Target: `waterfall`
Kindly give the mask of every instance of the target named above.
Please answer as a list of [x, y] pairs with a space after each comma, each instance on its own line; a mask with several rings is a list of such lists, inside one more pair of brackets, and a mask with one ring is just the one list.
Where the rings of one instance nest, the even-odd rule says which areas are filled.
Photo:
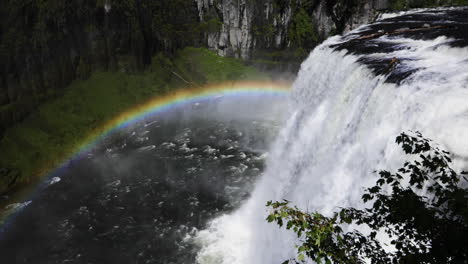
[[[393, 140], [401, 131], [420, 131], [424, 136], [432, 139], [455, 156], [454, 168], [458, 170], [466, 169], [468, 152], [468, 48], [450, 45], [455, 41], [449, 37], [439, 36], [429, 39], [414, 38], [399, 36], [384, 36], [380, 38], [394, 48], [381, 53], [364, 54], [354, 53], [335, 47], [353, 36], [368, 29], [363, 27], [344, 37], [333, 37], [315, 49], [303, 63], [290, 96], [290, 115], [270, 152], [266, 170], [258, 181], [250, 198], [236, 211], [213, 220], [207, 229], [199, 232], [195, 241], [202, 247], [196, 260], [201, 264], [215, 263], [238, 264], [278, 263], [295, 256], [295, 235], [266, 222], [267, 209], [265, 205], [268, 200], [289, 200], [300, 208], [327, 214], [344, 206], [360, 206], [363, 188], [372, 185], [377, 178], [373, 171], [383, 168], [393, 170], [400, 167], [406, 158]], [[412, 73], [398, 82], [390, 82], [387, 74], [377, 74], [365, 61], [379, 61], [383, 63], [394, 58], [399, 58], [399, 71]]]

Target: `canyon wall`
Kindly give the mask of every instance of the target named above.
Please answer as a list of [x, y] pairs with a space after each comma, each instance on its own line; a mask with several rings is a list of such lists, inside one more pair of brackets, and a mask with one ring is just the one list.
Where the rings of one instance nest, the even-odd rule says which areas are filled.
[[208, 47], [217, 51], [222, 56], [235, 56], [247, 59], [255, 57], [257, 50], [268, 50], [305, 49], [297, 54], [299, 58], [305, 52], [309, 52], [311, 48], [332, 34], [336, 34], [353, 29], [360, 25], [373, 21], [377, 14], [381, 11], [390, 8], [390, 0], [373, 0], [369, 1], [357, 0], [350, 1], [342, 0], [327, 1], [323, 0], [209, 0], [196, 0], [200, 20], [220, 25], [218, 30], [205, 33], [205, 40]]
[[85, 79], [94, 71], [114, 71], [135, 72], [143, 70], [151, 63], [154, 56], [159, 53], [169, 55], [187, 46], [208, 47], [223, 56], [232, 56], [244, 59], [262, 69], [295, 73], [303, 60], [314, 47], [329, 36], [342, 33], [374, 20], [378, 13], [387, 9], [399, 9], [430, 5], [453, 4], [468, 4], [467, 0], [258, 0], [165, 0], [153, 1], [131, 0], [81, 0], [61, 1], [53, 0], [39, 1], [8, 0], [0, 2], [0, 78], [0, 138], [6, 128], [25, 118], [43, 101], [62, 94], [64, 88], [72, 81], [79, 78]]

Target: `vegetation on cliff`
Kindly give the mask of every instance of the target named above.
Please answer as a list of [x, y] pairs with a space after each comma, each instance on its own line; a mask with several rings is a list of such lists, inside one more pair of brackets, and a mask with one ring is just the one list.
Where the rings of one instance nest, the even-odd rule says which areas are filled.
[[451, 6], [468, 5], [468, 0], [390, 0], [390, 9], [396, 11], [400, 10], [404, 10], [412, 8], [423, 8], [428, 7], [447, 6]]
[[138, 1], [132, 0], [117, 1], [113, 0], [94, 0], [90, 1], [78, 0], [67, 1], [55, 0], [8, 0], [0, 2], [0, 75], [0, 136], [5, 128], [24, 118], [40, 104], [48, 99], [62, 94], [62, 89], [75, 79], [86, 77], [93, 71], [123, 70], [129, 72], [141, 71], [150, 64], [154, 55], [160, 52], [171, 54], [178, 50], [187, 46], [199, 46], [204, 32], [212, 23], [199, 21], [195, 2], [191, 0]]
[[[341, 263], [345, 264], [364, 263], [465, 263], [468, 257], [468, 207], [467, 172], [456, 173], [452, 168], [450, 153], [440, 149], [419, 133], [403, 133], [395, 139], [405, 153], [412, 156], [396, 173], [384, 170], [378, 172], [379, 177], [375, 186], [366, 189], [362, 199], [364, 203], [371, 202], [371, 205], [363, 209], [344, 208], [336, 212], [331, 216], [325, 216], [317, 212], [305, 212], [295, 207], [290, 207], [288, 201], [280, 202], [268, 202], [271, 212], [267, 219], [295, 232], [300, 241], [297, 247], [298, 257], [284, 262], [299, 263], [308, 258], [318, 263]], [[360, 226], [359, 231], [353, 228]], [[390, 243], [385, 245], [382, 241]]]
[[208, 50], [199, 48], [185, 48], [171, 57], [162, 54], [158, 54], [152, 58], [152, 62], [145, 71], [130, 74], [120, 71], [109, 72], [101, 71], [95, 72], [86, 80], [77, 80], [65, 89], [62, 95], [42, 105], [24, 121], [8, 129], [0, 143], [1, 154], [0, 159], [0, 193], [32, 180], [37, 176], [58, 165], [58, 163], [80, 144], [92, 130], [97, 128], [121, 112], [126, 110], [155, 96], [160, 96], [177, 89], [200, 86], [204, 84], [232, 80], [251, 79], [262, 79], [266, 77], [235, 58], [223, 58]]
[[301, 58], [306, 57], [309, 53], [319, 42], [318, 34], [314, 25], [311, 18], [303, 8], [300, 9], [293, 18], [293, 21], [290, 27], [288, 32], [289, 38], [296, 48], [296, 57]]
[[[188, 46], [202, 47], [207, 45], [207, 37], [209, 33], [219, 34], [224, 22], [228, 20], [219, 8], [212, 7], [200, 18], [196, 0], [161, 0], [157, 1], [117, 0], [72, 0], [68, 1], [52, 0], [6, 0], [0, 2], [0, 84], [0, 137], [6, 128], [26, 117], [40, 104], [63, 93], [63, 88], [78, 78], [86, 78], [93, 71], [108, 71], [121, 70], [132, 72], [144, 70], [151, 62], [154, 55], [160, 52], [171, 54], [178, 50]], [[238, 10], [253, 10], [252, 31], [254, 45], [251, 52], [255, 63], [266, 68], [297, 69], [301, 60], [307, 55], [309, 51], [330, 34], [341, 33], [349, 21], [356, 18], [357, 10], [364, 4], [356, 0], [335, 0], [327, 1], [299, 0], [251, 0], [237, 6]], [[409, 8], [442, 5], [468, 5], [468, 0], [390, 0], [390, 9], [397, 10]], [[225, 49], [236, 41], [223, 39], [224, 46], [218, 48]], [[322, 29], [325, 23], [333, 23], [331, 33]], [[324, 4], [324, 14], [317, 9]], [[264, 10], [267, 3], [271, 10]]]

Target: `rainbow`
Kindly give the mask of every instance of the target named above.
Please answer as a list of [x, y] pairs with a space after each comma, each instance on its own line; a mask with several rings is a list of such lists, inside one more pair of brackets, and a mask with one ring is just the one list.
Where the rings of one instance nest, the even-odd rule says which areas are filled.
[[[209, 85], [197, 88], [184, 89], [180, 89], [163, 96], [158, 96], [119, 114], [114, 118], [106, 122], [105, 124], [94, 130], [80, 143], [74, 146], [70, 152], [71, 154], [62, 161], [60, 166], [53, 169], [63, 168], [68, 162], [90, 151], [103, 139], [114, 132], [122, 129], [154, 115], [162, 113], [183, 105], [209, 99], [218, 96], [230, 96], [269, 95], [285, 95], [290, 90], [291, 84], [286, 82], [268, 82], [264, 81], [248, 82], [228, 82]], [[50, 168], [48, 168], [40, 174], [50, 174]]]
[[[287, 94], [292, 84], [285, 82], [268, 82], [264, 81], [248, 82], [229, 82], [213, 84], [198, 88], [180, 89], [165, 95], [152, 98], [147, 101], [117, 115], [89, 133], [82, 141], [64, 151], [69, 154], [59, 161], [53, 161], [37, 172], [36, 177], [38, 177], [36, 184], [47, 185], [43, 178], [48, 178], [61, 175], [64, 170], [70, 165], [72, 161], [80, 159], [95, 148], [99, 142], [113, 133], [130, 126], [138, 122], [154, 116], [188, 104], [204, 101], [216, 98], [219, 96], [227, 97], [238, 96], [256, 96], [260, 95], [283, 96]], [[36, 186], [29, 186], [33, 188], [17, 194], [16, 201], [24, 201], [26, 197], [30, 197], [26, 200], [34, 200], [34, 194], [41, 190]], [[0, 233], [6, 226], [3, 220], [16, 214], [16, 212], [0, 212]]]

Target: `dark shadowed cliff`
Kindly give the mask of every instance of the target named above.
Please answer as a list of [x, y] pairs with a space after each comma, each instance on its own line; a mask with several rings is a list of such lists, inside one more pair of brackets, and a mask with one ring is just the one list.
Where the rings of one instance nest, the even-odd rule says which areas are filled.
[[370, 1], [354, 0], [169, 0], [153, 1], [131, 0], [95, 0], [91, 1], [77, 0], [66, 1], [52, 0], [11, 0], [0, 3], [0, 91], [0, 136], [5, 128], [27, 116], [39, 103], [60, 93], [61, 89], [77, 78], [87, 78], [94, 70], [106, 70], [132, 72], [140, 70], [150, 64], [152, 56], [159, 52], [171, 53], [186, 46], [205, 46], [224, 56], [234, 56], [249, 60], [262, 68], [295, 71], [302, 60], [312, 48], [328, 36], [346, 31], [373, 20], [381, 10], [449, 4], [466, 4], [464, 0], [453, 1], [429, 0], [374, 0]]

